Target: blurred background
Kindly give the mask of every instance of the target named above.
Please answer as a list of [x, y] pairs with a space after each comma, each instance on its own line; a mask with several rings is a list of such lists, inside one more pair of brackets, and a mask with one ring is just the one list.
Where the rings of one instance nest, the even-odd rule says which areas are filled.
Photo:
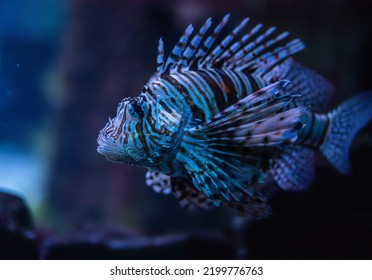
[[273, 214], [268, 218], [250, 223], [237, 219], [220, 210], [190, 213], [180, 208], [174, 197], [156, 194], [145, 186], [144, 169], [111, 163], [96, 152], [98, 132], [115, 112], [118, 103], [124, 96], [137, 96], [145, 83], [154, 72], [158, 38], [163, 37], [168, 52], [190, 22], [199, 27], [209, 16], [218, 20], [227, 13], [231, 13], [231, 27], [247, 16], [251, 18], [250, 26], [261, 21], [267, 27], [274, 25], [280, 30], [289, 30], [293, 38], [301, 38], [307, 48], [295, 56], [297, 60], [327, 77], [336, 87], [334, 106], [361, 91], [371, 90], [372, 32], [368, 1], [326, 0], [161, 0], [157, 1], [143, 0], [0, 0], [0, 194], [0, 258], [178, 258], [327, 259], [372, 258], [372, 133], [371, 124], [362, 131], [355, 141], [351, 154], [353, 173], [347, 177], [340, 175], [321, 160], [316, 180], [309, 190], [298, 193], [277, 193], [272, 199]]

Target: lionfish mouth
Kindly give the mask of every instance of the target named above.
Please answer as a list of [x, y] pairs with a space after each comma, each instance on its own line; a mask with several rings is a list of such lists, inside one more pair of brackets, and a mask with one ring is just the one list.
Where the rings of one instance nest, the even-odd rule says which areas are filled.
[[106, 157], [106, 159], [113, 162], [117, 162], [125, 164], [132, 166], [136, 166], [138, 167], [142, 166], [140, 163], [143, 158], [139, 156], [137, 152], [127, 147], [128, 148], [122, 147], [118, 148], [117, 143], [113, 142], [110, 136], [104, 134], [102, 130], [99, 134], [97, 141], [98, 145], [97, 149], [98, 153], [99, 153]]
[[101, 154], [107, 158], [108, 160], [113, 161], [114, 161], [113, 156], [112, 158], [112, 153], [110, 153], [109, 145], [106, 141], [102, 140], [106, 137], [102, 137], [101, 134], [100, 134], [97, 140], [98, 146], [97, 148], [97, 152]]
[[97, 152], [103, 155], [106, 155], [104, 154], [104, 150], [105, 150], [103, 145], [99, 145], [97, 148]]
[[108, 139], [104, 136], [102, 131], [105, 129], [101, 130], [98, 136], [97, 141], [98, 145], [97, 150], [100, 154], [106, 155], [104, 154], [105, 150], [105, 146], [106, 148], [108, 144], [109, 145], [108, 141], [107, 141]]
[[116, 157], [114, 156], [115, 154], [115, 150], [112, 144], [111, 142], [110, 144], [109, 138], [102, 132], [104, 129], [102, 131], [101, 130], [97, 139], [98, 146], [97, 148], [97, 152], [105, 156], [108, 160], [113, 161], [117, 161]]

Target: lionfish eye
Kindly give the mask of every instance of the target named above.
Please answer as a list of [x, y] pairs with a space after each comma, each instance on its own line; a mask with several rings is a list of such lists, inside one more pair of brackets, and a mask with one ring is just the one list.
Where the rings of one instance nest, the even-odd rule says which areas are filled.
[[135, 118], [142, 118], [146, 116], [147, 112], [147, 105], [143, 98], [141, 97], [137, 97], [131, 100], [129, 105], [130, 105], [128, 109], [131, 116]]

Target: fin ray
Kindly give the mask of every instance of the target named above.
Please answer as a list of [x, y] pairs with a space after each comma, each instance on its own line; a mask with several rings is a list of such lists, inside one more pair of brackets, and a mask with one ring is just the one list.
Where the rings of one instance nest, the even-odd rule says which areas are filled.
[[[266, 215], [269, 211], [266, 199], [254, 186], [265, 182], [265, 177], [261, 168], [261, 158], [259, 153], [266, 147], [274, 146], [274, 150], [277, 145], [295, 141], [297, 137], [297, 132], [302, 126], [299, 119], [303, 108], [295, 108], [288, 111], [279, 112], [288, 102], [292, 97], [285, 94], [284, 87], [289, 83], [286, 81], [279, 81], [260, 90], [244, 98], [208, 120], [202, 124], [187, 130], [184, 135], [181, 152], [186, 169], [190, 176], [196, 189], [202, 192], [213, 201], [216, 206], [221, 206], [238, 211], [243, 215], [252, 215], [259, 217]], [[265, 112], [264, 106], [273, 106], [274, 110]], [[256, 206], [246, 205], [253, 200], [257, 201]], [[261, 112], [258, 119], [254, 117], [257, 112]], [[250, 152], [252, 145], [256, 148]], [[247, 131], [241, 132], [243, 127]], [[256, 123], [251, 123], [253, 119]]]
[[196, 207], [203, 209], [209, 209], [214, 207], [213, 203], [204, 193], [197, 190], [189, 179], [185, 177], [171, 177], [172, 190], [180, 205], [184, 208], [191, 211], [196, 209]]
[[182, 54], [187, 45], [189, 38], [193, 31], [193, 26], [190, 24], [185, 31], [177, 43], [174, 47], [171, 53], [168, 57], [164, 67], [163, 71], [159, 73], [160, 75], [164, 73], [169, 74], [171, 74], [175, 68], [177, 64], [181, 59], [182, 58]]
[[220, 44], [211, 51], [210, 55], [208, 55], [200, 65], [203, 66], [201, 67], [206, 66], [206, 68], [208, 68], [212, 67], [214, 62], [227, 48], [231, 42], [237, 35], [246, 25], [249, 20], [250, 19], [246, 18], [236, 27], [235, 27], [233, 31], [222, 40]]

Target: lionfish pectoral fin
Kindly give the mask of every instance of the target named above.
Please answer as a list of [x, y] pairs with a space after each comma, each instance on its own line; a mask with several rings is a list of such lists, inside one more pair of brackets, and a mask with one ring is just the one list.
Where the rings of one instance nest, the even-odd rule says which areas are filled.
[[268, 86], [244, 98], [216, 115], [202, 124], [187, 130], [184, 135], [182, 149], [185, 156], [184, 162], [195, 187], [206, 194], [216, 205], [234, 209], [242, 215], [251, 216], [258, 218], [265, 215], [269, 212], [265, 196], [255, 189], [255, 184], [264, 183], [266, 179], [260, 165], [262, 158], [261, 151], [266, 153], [271, 149], [276, 149], [278, 145], [292, 142], [296, 140], [298, 131], [302, 128], [301, 117], [304, 108], [286, 109], [288, 104], [296, 96], [288, 94], [282, 89], [289, 83], [283, 80]]
[[262, 195], [257, 195], [253, 196], [247, 196], [241, 201], [223, 201], [221, 206], [232, 214], [244, 217], [257, 219], [261, 219], [270, 215], [271, 213], [271, 208], [268, 202], [267, 198]]
[[185, 168], [188, 173], [195, 188], [206, 195], [212, 201], [215, 206], [226, 208], [239, 215], [248, 217], [261, 218], [269, 214], [269, 208], [266, 197], [253, 188], [256, 182], [264, 182], [264, 175], [258, 165], [259, 159], [255, 157], [250, 156], [241, 149], [233, 145], [216, 147], [212, 145], [207, 145], [200, 135], [196, 135], [189, 134], [184, 137], [183, 148], [186, 152], [184, 156], [184, 160]]
[[[231, 169], [228, 168], [224, 169], [214, 170], [202, 168], [202, 169], [194, 173], [190, 172], [190, 176], [194, 185], [204, 193], [213, 204], [214, 206], [226, 208], [230, 212], [236, 215], [258, 219], [262, 218], [270, 214], [270, 207], [266, 197], [259, 192], [251, 192], [246, 190], [253, 184], [249, 184], [249, 175], [239, 174], [239, 178], [231, 174], [237, 174], [242, 172], [234, 171], [235, 167], [231, 167]], [[233, 164], [234, 162], [228, 163]], [[247, 168], [242, 168], [243, 170]]]
[[297, 96], [286, 92], [283, 88], [290, 82], [285, 80], [281, 80], [257, 91], [237, 102], [214, 116], [202, 124], [190, 129], [187, 133], [192, 134], [198, 137], [203, 137], [208, 147], [218, 150], [224, 150], [224, 147], [248, 148], [252, 147], [273, 146], [285, 143], [294, 142], [297, 138], [297, 134], [302, 127], [301, 116], [306, 108], [302, 107], [297, 107], [289, 109], [287, 105]]
[[281, 189], [286, 190], [294, 191], [306, 189], [308, 187], [309, 187], [314, 178], [315, 174], [315, 154], [313, 149], [298, 145], [292, 145], [284, 148], [281, 155], [278, 159], [272, 160], [271, 164], [270, 173], [274, 179]]
[[169, 194], [172, 192], [171, 181], [171, 177], [156, 171], [148, 170], [146, 174], [146, 185], [154, 190], [155, 192], [165, 194]]
[[204, 193], [197, 190], [194, 186], [191, 180], [185, 177], [171, 177], [172, 190], [174, 195], [178, 201], [181, 206], [182, 207], [188, 210], [195, 210], [196, 208], [209, 209], [214, 207], [213, 203]]
[[184, 140], [182, 144], [182, 153], [184, 153], [184, 166], [189, 175], [193, 186], [198, 191], [203, 193], [215, 206], [226, 208], [238, 215], [249, 217], [260, 218], [266, 216], [270, 211], [267, 202], [267, 198], [258, 191], [253, 188], [256, 182], [264, 183], [264, 175], [258, 166], [259, 158], [250, 156], [245, 152], [244, 147], [239, 147], [232, 145], [215, 146], [206, 144], [205, 139], [196, 132], [184, 135]]
[[214, 200], [210, 198], [202, 191], [197, 190], [194, 185], [192, 178], [182, 177], [171, 177], [172, 190], [180, 205], [185, 209], [193, 212], [199, 208], [206, 210], [213, 208], [217, 205], [227, 209], [230, 212], [236, 215], [255, 218], [261, 218], [267, 216], [271, 211], [266, 198], [259, 194], [252, 196], [242, 194], [240, 200], [230, 199], [226, 199], [227, 195], [222, 195], [220, 199]]
[[283, 79], [287, 79], [292, 82], [286, 87], [286, 91], [301, 95], [296, 98], [296, 104], [303, 106], [310, 106], [310, 111], [320, 113], [326, 112], [330, 104], [334, 89], [333, 85], [323, 77], [314, 71], [297, 62], [293, 58], [289, 58], [275, 67], [269, 72], [263, 76], [264, 80], [270, 83]]

